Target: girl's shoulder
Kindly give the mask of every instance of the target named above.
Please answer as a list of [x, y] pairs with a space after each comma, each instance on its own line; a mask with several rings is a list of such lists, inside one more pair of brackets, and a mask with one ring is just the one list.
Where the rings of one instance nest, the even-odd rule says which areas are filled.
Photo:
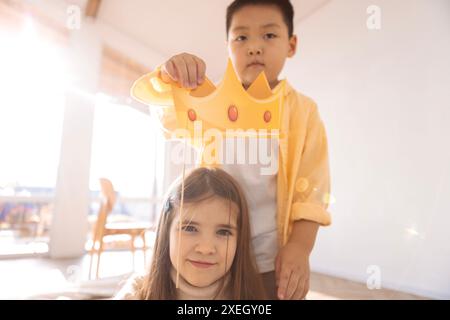
[[143, 286], [146, 275], [144, 274], [132, 274], [131, 276], [124, 280], [124, 283], [119, 290], [119, 292], [115, 295], [113, 299], [116, 300], [140, 300], [140, 292]]

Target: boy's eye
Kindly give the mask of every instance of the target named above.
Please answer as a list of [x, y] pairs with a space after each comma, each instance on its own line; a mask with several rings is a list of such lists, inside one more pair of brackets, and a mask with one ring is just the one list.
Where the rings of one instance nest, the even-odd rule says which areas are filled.
[[267, 39], [272, 39], [277, 37], [276, 34], [272, 33], [268, 33], [263, 36]]
[[247, 39], [247, 37], [245, 36], [241, 35], [237, 37], [234, 39], [237, 41], [243, 41]]
[[231, 236], [232, 234], [233, 233], [229, 230], [225, 229], [221, 229], [217, 231], [217, 235], [218, 234], [222, 236]]
[[198, 230], [193, 226], [189, 225], [184, 225], [186, 226], [182, 226], [182, 230], [188, 232], [194, 232]]

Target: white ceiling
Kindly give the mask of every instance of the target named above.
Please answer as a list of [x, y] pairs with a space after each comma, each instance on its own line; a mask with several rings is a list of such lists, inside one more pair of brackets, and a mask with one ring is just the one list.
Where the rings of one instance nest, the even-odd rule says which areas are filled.
[[[186, 52], [193, 53], [204, 59], [207, 65], [207, 76], [214, 80], [218, 80], [226, 65], [227, 53], [225, 43], [225, 14], [227, 5], [232, 1], [228, 0], [166, 0], [162, 1], [150, 0], [103, 0], [98, 15], [99, 20], [110, 25], [164, 57], [169, 57], [177, 53]], [[295, 12], [295, 25], [324, 5], [330, 0], [292, 0]]]
[[[226, 65], [227, 53], [225, 42], [225, 16], [226, 8], [232, 0], [126, 0], [102, 0], [96, 22], [114, 31], [112, 38], [120, 38], [121, 48], [116, 48], [125, 54], [148, 66], [153, 66], [162, 62], [152, 60], [166, 59], [175, 54], [182, 52], [187, 52], [195, 54], [205, 60], [207, 67], [207, 76], [214, 81], [219, 81]], [[33, 4], [44, 13], [65, 24], [68, 5], [74, 4], [83, 7], [88, 0], [18, 0]], [[332, 0], [291, 0], [295, 10], [294, 25], [298, 26], [301, 21]], [[149, 59], [142, 58], [142, 52], [150, 52]]]

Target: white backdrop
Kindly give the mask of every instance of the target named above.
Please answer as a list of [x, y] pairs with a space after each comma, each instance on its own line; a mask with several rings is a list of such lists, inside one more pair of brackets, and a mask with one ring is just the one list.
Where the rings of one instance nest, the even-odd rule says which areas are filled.
[[[299, 38], [299, 50], [296, 57], [286, 63], [285, 74], [296, 88], [316, 100], [329, 137], [332, 192], [336, 202], [329, 207], [335, 223], [330, 227], [321, 229], [312, 260], [312, 270], [364, 282], [369, 278], [368, 268], [373, 264], [380, 270], [381, 286], [437, 298], [450, 298], [450, 237], [448, 233], [450, 225], [450, 108], [450, 2], [446, 0], [333, 0], [295, 27]], [[381, 13], [381, 30], [368, 30], [366, 21], [370, 15], [366, 11], [370, 5], [377, 5]]]

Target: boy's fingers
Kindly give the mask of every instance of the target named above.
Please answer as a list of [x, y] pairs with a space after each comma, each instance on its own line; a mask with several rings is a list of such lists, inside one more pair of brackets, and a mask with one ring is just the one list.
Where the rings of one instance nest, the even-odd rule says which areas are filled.
[[175, 67], [173, 66], [173, 62], [169, 60], [168, 62], [161, 67], [161, 79], [165, 82], [170, 82], [170, 80], [177, 81], [177, 73]]
[[292, 298], [294, 300], [299, 300], [303, 299], [303, 295], [305, 291], [306, 283], [307, 282], [302, 279], [300, 279], [299, 284]]
[[301, 299], [305, 299], [307, 295], [307, 294], [309, 291], [309, 279], [308, 279], [305, 281], [304, 290], [302, 294]]
[[188, 73], [188, 77], [189, 87], [191, 88], [195, 88], [197, 85], [197, 67], [196, 62], [192, 56], [188, 55], [189, 56], [184, 56], [183, 58], [187, 67]]
[[168, 72], [168, 73], [174, 81], [178, 81], [177, 71], [174, 65], [173, 61], [169, 61], [169, 62], [166, 69]]
[[291, 271], [285, 268], [282, 270], [281, 270], [279, 283], [278, 290], [277, 294], [279, 299], [281, 299], [281, 300], [286, 298], [286, 290], [289, 282], [290, 274], [291, 276]]
[[200, 84], [204, 82], [206, 70], [206, 65], [204, 62], [204, 61], [197, 57], [194, 57], [195, 61], [196, 61], [197, 71], [197, 83]]
[[275, 270], [276, 282], [277, 287], [279, 283], [279, 279], [281, 268], [281, 260], [280, 255], [277, 255], [275, 262]]
[[169, 83], [171, 79], [171, 78], [167, 72], [162, 68], [161, 67], [160, 76], [161, 80], [166, 83]]
[[299, 280], [301, 280], [299, 274], [296, 272], [291, 272], [290, 278], [287, 287], [285, 297], [285, 299], [292, 299], [296, 291], [299, 284]]
[[173, 58], [172, 57], [172, 61], [175, 66], [178, 76], [178, 81], [180, 85], [187, 88], [188, 87], [188, 73], [186, 64], [183, 58], [178, 56], [177, 56]]
[[296, 299], [296, 300], [300, 300], [305, 299], [306, 296], [309, 290], [309, 279], [306, 279], [300, 289], [300, 286], [298, 292]]

